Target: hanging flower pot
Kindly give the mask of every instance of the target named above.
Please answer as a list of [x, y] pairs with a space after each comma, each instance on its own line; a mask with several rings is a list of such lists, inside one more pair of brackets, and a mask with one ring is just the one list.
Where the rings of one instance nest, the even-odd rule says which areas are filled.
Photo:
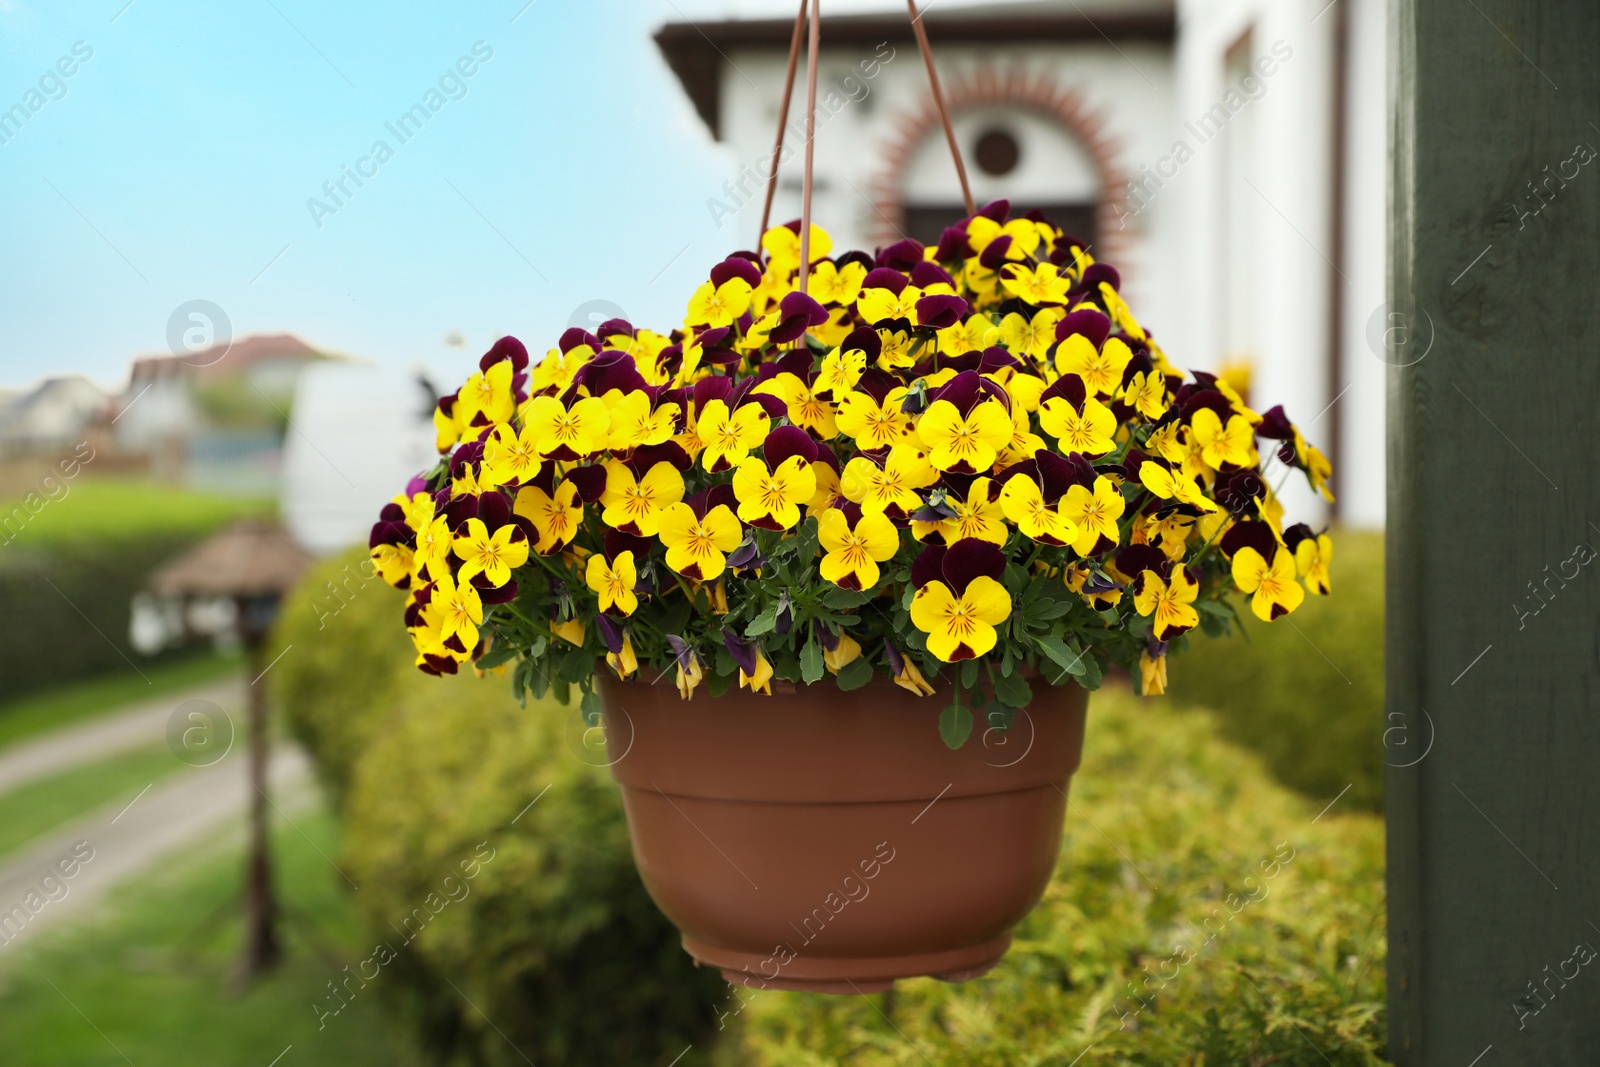
[[654, 901], [684, 934], [684, 948], [703, 964], [719, 967], [729, 980], [763, 987], [845, 993], [885, 989], [897, 978], [930, 974], [955, 981], [981, 974], [999, 961], [1019, 920], [1036, 904], [1056, 865], [1068, 784], [1081, 753], [1087, 691], [1075, 685], [1046, 689], [1007, 731], [989, 730], [978, 742], [950, 750], [930, 727], [925, 699], [880, 678], [847, 693], [830, 684], [787, 686], [770, 698], [740, 691], [682, 702], [673, 687], [601, 679], [613, 773], [621, 785], [637, 867]]
[[[1017, 216], [1003, 200], [973, 211], [931, 248], [907, 239], [875, 252], [834, 252], [828, 234], [810, 223], [809, 140], [801, 220], [762, 230], [760, 251], [737, 251], [710, 268], [678, 327], [661, 334], [622, 320], [566, 331], [536, 364], [516, 338], [498, 340], [462, 388], [440, 400], [435, 416], [441, 460], [385, 508], [370, 537], [374, 566], [406, 595], [405, 621], [424, 672], [509, 668], [515, 694], [577, 696], [586, 722], [604, 723], [642, 878], [695, 957], [736, 980], [825, 991], [865, 991], [911, 975], [969, 978], [993, 965], [1055, 868], [1068, 785], [1081, 753], [1086, 695], [1117, 667], [1146, 695], [1165, 690], [1167, 653], [1184, 648], [1190, 629], [1226, 633], [1240, 592], [1261, 619], [1274, 620], [1328, 589], [1329, 537], [1284, 524], [1276, 489], [1294, 468], [1327, 496], [1328, 463], [1277, 407], [1259, 414], [1222, 378], [1177, 370], [1121, 297], [1119, 274], [1036, 211]], [[807, 112], [814, 108], [817, 24], [813, 2]]]

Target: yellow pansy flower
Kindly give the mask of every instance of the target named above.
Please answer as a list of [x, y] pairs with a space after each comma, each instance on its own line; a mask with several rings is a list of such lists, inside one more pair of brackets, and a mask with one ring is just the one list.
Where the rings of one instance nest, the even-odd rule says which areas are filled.
[[1125, 510], [1126, 502], [1108, 478], [1102, 475], [1096, 477], [1092, 490], [1076, 484], [1069, 487], [1059, 506], [1060, 513], [1079, 530], [1078, 535], [1073, 542], [1073, 548], [1081, 557], [1096, 555], [1121, 542], [1117, 522]]
[[625, 451], [633, 448], [664, 443], [672, 438], [676, 431], [676, 421], [682, 408], [676, 403], [664, 403], [652, 409], [650, 396], [640, 389], [624, 394], [619, 390], [611, 390], [602, 398], [607, 404], [609, 420], [608, 447], [616, 451]]
[[1040, 409], [1039, 417], [1041, 429], [1058, 440], [1063, 453], [1079, 452], [1092, 456], [1102, 455], [1115, 450], [1116, 419], [1110, 409], [1092, 397], [1085, 398], [1081, 415], [1065, 397], [1055, 396], [1045, 401]]
[[837, 400], [850, 392], [860, 379], [865, 368], [866, 354], [861, 348], [847, 351], [836, 349], [823, 358], [816, 378], [811, 387], [811, 394], [825, 396]]
[[1046, 544], [1060, 546], [1070, 544], [1077, 540], [1079, 533], [1078, 525], [1061, 513], [1059, 505], [1053, 508], [1046, 504], [1040, 486], [1030, 477], [1020, 475], [1009, 478], [1002, 490], [999, 503], [1006, 517], [1011, 520], [1025, 537]]
[[632, 615], [639, 603], [635, 590], [637, 576], [633, 551], [624, 551], [617, 554], [615, 560], [608, 562], [603, 553], [597, 552], [588, 558], [585, 576], [587, 586], [597, 594], [601, 612], [615, 612], [624, 616]]
[[870, 589], [876, 586], [880, 576], [879, 564], [892, 558], [900, 547], [900, 535], [890, 520], [880, 513], [863, 513], [853, 529], [844, 513], [836, 508], [823, 513], [818, 524], [819, 542], [826, 552], [818, 569], [824, 579], [846, 589]]
[[916, 431], [929, 450], [929, 462], [939, 470], [975, 473], [988, 471], [993, 467], [999, 451], [1011, 440], [1013, 426], [1005, 406], [996, 399], [979, 401], [965, 417], [949, 400], [939, 400], [930, 405], [916, 425]]
[[745, 404], [730, 413], [727, 403], [720, 399], [710, 399], [696, 420], [695, 433], [704, 446], [699, 459], [706, 472], [714, 473], [725, 470], [741, 461], [749, 452], [765, 440], [771, 421], [759, 404]]
[[671, 464], [663, 461], [653, 464], [642, 479], [636, 479], [631, 468], [615, 459], [605, 463], [606, 483], [599, 502], [603, 505], [602, 521], [614, 528], [636, 536], [649, 537], [658, 533], [660, 517], [666, 509], [681, 500], [684, 492], [684, 483], [680, 472]]
[[835, 418], [837, 428], [854, 439], [859, 449], [874, 451], [898, 444], [911, 434], [912, 419], [901, 407], [907, 391], [903, 386], [890, 390], [882, 404], [865, 392], [847, 392], [839, 402]]
[[829, 260], [815, 264], [808, 274], [807, 293], [821, 304], [852, 304], [856, 300], [867, 272], [866, 267], [858, 262], [848, 262], [841, 269]]
[[997, 639], [996, 626], [1010, 616], [1011, 597], [1000, 583], [984, 574], [972, 580], [959, 597], [943, 581], [933, 581], [917, 591], [912, 602], [910, 613], [913, 624], [926, 634], [928, 651], [945, 663], [981, 657], [993, 648]]
[[550, 555], [561, 550], [576, 534], [583, 518], [583, 505], [576, 502], [576, 485], [568, 480], [556, 487], [553, 496], [537, 486], [527, 486], [518, 490], [513, 509], [515, 514], [528, 519], [534, 526], [539, 536], [534, 548], [540, 555]]
[[510, 360], [502, 360], [471, 374], [458, 394], [453, 414], [455, 422], [464, 427], [480, 427], [508, 422], [515, 410], [515, 400], [512, 390], [513, 367]]
[[1252, 594], [1251, 607], [1254, 614], [1264, 621], [1271, 621], [1294, 610], [1304, 601], [1304, 591], [1295, 579], [1295, 558], [1283, 546], [1276, 547], [1270, 564], [1256, 548], [1245, 546], [1235, 552], [1232, 563], [1232, 573], [1235, 583], [1241, 591]]
[[482, 519], [469, 518], [464, 525], [464, 532], [453, 537], [452, 550], [462, 562], [456, 578], [464, 583], [479, 573], [483, 574], [493, 588], [504, 586], [510, 579], [511, 571], [526, 562], [530, 551], [527, 541], [519, 526], [509, 523], [490, 533]]
[[[776, 396], [786, 402], [789, 421], [796, 426], [813, 430], [824, 440], [832, 439], [838, 434], [833, 403], [817, 397], [815, 389], [793, 373], [782, 372], [757, 387], [755, 391]], [[864, 353], [856, 353], [861, 356], [864, 364]]]
[[742, 459], [735, 472], [731, 485], [738, 500], [738, 519], [765, 529], [788, 530], [800, 522], [800, 505], [809, 502], [816, 494], [816, 480], [808, 462], [802, 456], [794, 455], [782, 461], [775, 470], [770, 471], [762, 459], [753, 456]]
[[1333, 543], [1330, 537], [1324, 534], [1305, 538], [1297, 544], [1294, 553], [1298, 572], [1308, 590], [1319, 595], [1327, 595], [1331, 589], [1330, 568], [1333, 552]]
[[1224, 465], [1243, 466], [1254, 466], [1257, 461], [1253, 430], [1248, 418], [1237, 414], [1229, 415], [1226, 425], [1211, 408], [1201, 408], [1195, 412], [1190, 421], [1191, 434], [1206, 465], [1214, 469], [1221, 469]]
[[730, 325], [743, 314], [749, 307], [753, 290], [750, 284], [742, 278], [732, 277], [718, 286], [708, 280], [701, 285], [691, 297], [684, 322], [685, 326], [707, 325], [717, 327]]
[[483, 470], [486, 481], [494, 486], [526, 482], [539, 472], [542, 465], [536, 438], [531, 430], [525, 426], [520, 434], [508, 424], [497, 426], [485, 442], [483, 457]]
[[921, 506], [923, 498], [915, 491], [937, 482], [938, 475], [924, 459], [909, 449], [897, 448], [891, 451], [882, 468], [866, 457], [855, 457], [846, 465], [841, 480], [841, 490], [848, 499], [860, 505], [864, 513], [881, 513], [894, 506], [907, 515]]
[[658, 535], [666, 550], [665, 563], [675, 572], [700, 581], [709, 581], [721, 575], [726, 566], [726, 553], [737, 547], [743, 537], [739, 521], [725, 505], [716, 505], [701, 519], [688, 504], [678, 503], [669, 507], [661, 519]]
[[548, 457], [559, 454], [561, 458], [573, 458], [598, 452], [606, 447], [610, 429], [610, 414], [602, 400], [594, 397], [577, 398], [569, 408], [554, 397], [539, 395], [523, 406], [522, 417], [526, 431], [531, 433], [537, 442], [541, 455]]
[[1144, 569], [1136, 579], [1138, 587], [1134, 600], [1136, 609], [1141, 616], [1153, 616], [1153, 634], [1158, 641], [1167, 641], [1195, 627], [1199, 622], [1198, 612], [1192, 605], [1198, 594], [1198, 584], [1189, 575], [1186, 568], [1180, 565], [1173, 568], [1170, 581], [1163, 581], [1155, 570]]
[[1033, 268], [1016, 263], [1007, 263], [1000, 271], [1000, 282], [1008, 293], [1032, 305], [1065, 304], [1072, 283], [1069, 277], [1062, 276], [1055, 264], [1043, 263]]

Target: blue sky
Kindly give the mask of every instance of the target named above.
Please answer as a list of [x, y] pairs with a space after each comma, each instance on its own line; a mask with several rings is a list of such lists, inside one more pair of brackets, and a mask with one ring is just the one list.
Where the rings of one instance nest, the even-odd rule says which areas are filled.
[[[445, 371], [464, 367], [501, 333], [517, 333], [535, 349], [548, 347], [580, 303], [613, 300], [644, 324], [669, 325], [707, 266], [754, 235], [715, 228], [704, 206], [730, 171], [726, 149], [713, 143], [650, 40], [651, 30], [685, 11], [699, 18], [728, 14], [741, 5], [644, 0], [506, 0], [329, 4], [315, 0], [239, 0], [225, 5], [188, 0], [0, 0], [0, 112], [44, 85], [44, 103], [0, 150], [0, 386], [21, 386], [47, 373], [83, 372], [106, 385], [120, 384], [131, 356], [166, 351], [167, 318], [184, 302], [204, 298], [225, 309], [235, 335], [289, 330], [318, 346], [406, 367], [422, 360]], [[408, 143], [385, 127], [424, 96], [478, 42], [494, 52]], [[318, 228], [306, 202], [364, 158], [379, 139], [394, 153]], [[60, 81], [56, 64], [79, 43], [94, 54]], [[445, 345], [453, 330], [465, 336], [464, 349]]]

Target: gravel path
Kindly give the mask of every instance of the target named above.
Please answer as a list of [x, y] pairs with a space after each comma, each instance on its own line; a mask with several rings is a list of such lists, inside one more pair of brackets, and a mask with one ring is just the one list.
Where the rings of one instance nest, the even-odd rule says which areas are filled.
[[[241, 824], [248, 800], [247, 761], [236, 753], [213, 766], [189, 769], [49, 834], [0, 865], [0, 960], [41, 930], [62, 925], [103, 899], [122, 880], [207, 841], [211, 832], [231, 823]], [[272, 813], [274, 823], [290, 822], [316, 799], [307, 757], [297, 748], [278, 745], [269, 772], [269, 794], [277, 810]]]
[[154, 698], [80, 724], [31, 738], [0, 750], [0, 793], [9, 792], [24, 784], [116, 753], [159, 743], [165, 739], [169, 720], [182, 704], [199, 699], [218, 706], [231, 716], [236, 726], [242, 727], [246, 688], [242, 677], [235, 677]]
[[[181, 706], [194, 701], [206, 702], [193, 708], [213, 715], [220, 708], [239, 732], [226, 757], [207, 767], [190, 767], [42, 836], [0, 864], [0, 959], [41, 930], [62, 925], [100, 901], [123, 879], [204, 844], [215, 831], [230, 824], [242, 825], [250, 792], [243, 733], [246, 686], [241, 676], [154, 698], [92, 721], [29, 739], [0, 751], [0, 792], [124, 751], [166, 742], [170, 721]], [[308, 758], [297, 746], [277, 743], [268, 776], [274, 823], [290, 822], [316, 799]]]

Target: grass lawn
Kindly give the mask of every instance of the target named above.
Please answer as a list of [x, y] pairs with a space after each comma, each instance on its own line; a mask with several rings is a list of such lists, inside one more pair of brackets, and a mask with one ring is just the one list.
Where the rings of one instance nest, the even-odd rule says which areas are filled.
[[275, 827], [274, 846], [283, 909], [295, 918], [286, 925], [287, 954], [283, 968], [242, 994], [232, 990], [230, 980], [239, 945], [238, 898], [243, 863], [236, 833], [125, 885], [104, 912], [72, 929], [51, 931], [11, 952], [0, 950], [0, 1044], [7, 1067], [214, 1067], [221, 1064], [266, 1067], [282, 1054], [280, 1066], [415, 1067], [420, 1062], [380, 1008], [382, 972], [319, 1030], [313, 1003], [330, 996], [327, 985], [372, 952], [361, 940], [348, 888], [319, 852], [338, 856], [337, 828], [332, 818], [320, 811], [293, 817], [305, 837], [280, 821]]
[[154, 666], [141, 665], [144, 676], [120, 673], [69, 683], [11, 701], [0, 701], [0, 746], [42, 732], [217, 679], [243, 670], [243, 656], [204, 654]]
[[116, 754], [28, 784], [0, 796], [0, 858], [73, 818], [120, 799], [131, 801], [139, 791], [180, 771], [192, 769], [177, 759], [164, 744]]
[[[141, 480], [84, 476], [67, 483], [67, 495], [47, 502], [16, 532], [16, 544], [46, 547], [54, 543], [168, 533], [204, 535], [236, 517], [272, 515], [276, 504], [271, 500], [192, 492], [173, 486]], [[0, 502], [0, 514], [9, 512], [26, 498], [13, 498]]]

